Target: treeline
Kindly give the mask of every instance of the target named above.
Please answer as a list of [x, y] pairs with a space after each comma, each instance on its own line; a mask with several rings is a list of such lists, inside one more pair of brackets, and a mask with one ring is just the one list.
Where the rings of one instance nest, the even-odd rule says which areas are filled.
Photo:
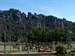
[[32, 41], [37, 43], [38, 42], [50, 42], [54, 41], [59, 42], [57, 41], [62, 42], [64, 42], [65, 43], [69, 41], [70, 40], [72, 39], [70, 37], [71, 35], [72, 34], [67, 31], [61, 28], [56, 29], [52, 30], [41, 28], [32, 28], [32, 30], [30, 34], [28, 36], [29, 41]]

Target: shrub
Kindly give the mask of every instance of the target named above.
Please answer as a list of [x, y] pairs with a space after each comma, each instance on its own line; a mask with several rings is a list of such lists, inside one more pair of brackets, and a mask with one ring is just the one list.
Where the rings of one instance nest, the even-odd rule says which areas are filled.
[[56, 54], [63, 54], [63, 55], [67, 53], [66, 50], [66, 48], [62, 45], [58, 45], [56, 48]]

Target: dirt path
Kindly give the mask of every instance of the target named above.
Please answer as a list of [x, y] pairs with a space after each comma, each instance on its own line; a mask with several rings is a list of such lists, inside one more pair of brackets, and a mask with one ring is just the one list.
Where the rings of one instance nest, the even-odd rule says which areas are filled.
[[37, 52], [32, 53], [31, 51], [31, 53], [27, 54], [29, 53], [16, 53], [4, 54], [5, 53], [0, 54], [0, 56], [51, 56], [51, 54], [46, 52], [42, 53], [44, 52], [39, 53]]

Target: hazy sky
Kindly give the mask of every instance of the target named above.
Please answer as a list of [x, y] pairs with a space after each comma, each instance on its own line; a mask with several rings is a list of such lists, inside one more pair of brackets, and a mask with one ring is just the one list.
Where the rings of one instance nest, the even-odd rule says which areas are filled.
[[68, 20], [75, 22], [75, 0], [0, 0], [0, 10], [4, 10], [12, 8], [18, 9], [23, 12], [27, 13], [28, 12], [32, 12], [32, 13], [36, 12], [37, 13], [41, 13], [47, 15], [52, 15], [56, 16], [60, 18], [64, 18], [63, 17], [67, 19]]

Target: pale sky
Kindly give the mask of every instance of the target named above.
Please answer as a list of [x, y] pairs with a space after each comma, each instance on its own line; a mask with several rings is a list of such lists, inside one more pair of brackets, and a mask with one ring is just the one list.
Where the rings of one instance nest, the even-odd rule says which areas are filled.
[[18, 9], [23, 12], [27, 13], [28, 12], [32, 12], [32, 13], [36, 12], [37, 13], [41, 13], [47, 15], [53, 15], [59, 18], [66, 18], [68, 20], [75, 22], [75, 0], [0, 0], [0, 10], [6, 10], [12, 8]]

